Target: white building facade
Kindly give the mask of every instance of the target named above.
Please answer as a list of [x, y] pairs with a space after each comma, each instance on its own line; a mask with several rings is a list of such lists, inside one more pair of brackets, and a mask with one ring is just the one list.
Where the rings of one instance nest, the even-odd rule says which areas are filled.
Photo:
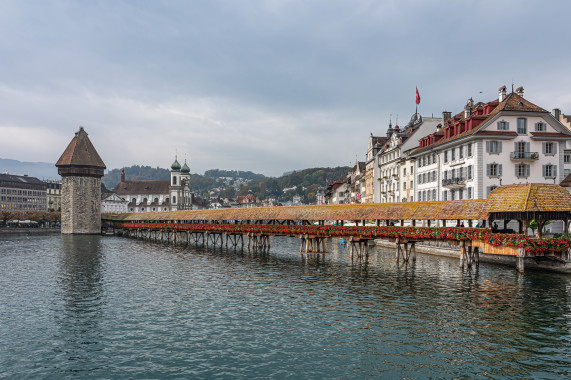
[[501, 185], [531, 183], [560, 183], [564, 177], [564, 160], [566, 143], [571, 140], [571, 133], [550, 113], [523, 98], [523, 87], [507, 95], [505, 86], [500, 89], [498, 100], [487, 103], [474, 104], [469, 99], [464, 112], [446, 120], [443, 129], [421, 140], [419, 149], [413, 151], [417, 164], [417, 200], [422, 201], [476, 199], [485, 199], [493, 189]]

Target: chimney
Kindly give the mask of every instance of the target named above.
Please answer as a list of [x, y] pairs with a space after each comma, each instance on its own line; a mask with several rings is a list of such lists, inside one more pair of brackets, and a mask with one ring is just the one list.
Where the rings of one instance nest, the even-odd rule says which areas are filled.
[[445, 122], [451, 118], [451, 112], [445, 110], [442, 112], [443, 122]]
[[122, 169], [121, 174], [121, 182], [125, 182], [125, 174], [124, 169]]
[[558, 121], [560, 120], [561, 112], [561, 110], [557, 108], [556, 108], [552, 110], [552, 113], [555, 119]]
[[505, 85], [499, 88], [499, 101], [500, 103], [504, 101], [506, 97], [506, 95], [507, 89]]
[[472, 98], [469, 98], [465, 107], [465, 111], [464, 118], [467, 119], [471, 116], [471, 109], [474, 103]]
[[521, 97], [523, 97], [524, 93], [524, 89], [523, 86], [521, 86], [517, 88], [515, 92], [517, 92], [515, 93]]

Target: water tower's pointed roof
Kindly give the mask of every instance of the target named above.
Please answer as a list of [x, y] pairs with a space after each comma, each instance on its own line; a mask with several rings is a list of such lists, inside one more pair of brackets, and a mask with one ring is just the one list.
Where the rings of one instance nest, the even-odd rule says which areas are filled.
[[71, 166], [92, 167], [105, 169], [106, 166], [99, 155], [88, 137], [88, 135], [82, 127], [80, 127], [79, 131], [75, 133], [74, 137], [67, 147], [55, 165], [59, 167], [66, 166]]

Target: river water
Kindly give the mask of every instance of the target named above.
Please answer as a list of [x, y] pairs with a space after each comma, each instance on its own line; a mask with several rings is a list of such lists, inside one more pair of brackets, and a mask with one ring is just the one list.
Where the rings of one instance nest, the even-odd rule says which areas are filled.
[[2, 237], [0, 241], [0, 378], [340, 378], [562, 378], [571, 376], [571, 276], [528, 272], [519, 275], [514, 268], [484, 264], [470, 271], [458, 268], [458, 260], [419, 254], [415, 264], [397, 264], [390, 250], [373, 249], [368, 262], [350, 260], [348, 252], [330, 240], [326, 258], [299, 256], [297, 239], [275, 238], [269, 253], [165, 245], [118, 237], [58, 236]]

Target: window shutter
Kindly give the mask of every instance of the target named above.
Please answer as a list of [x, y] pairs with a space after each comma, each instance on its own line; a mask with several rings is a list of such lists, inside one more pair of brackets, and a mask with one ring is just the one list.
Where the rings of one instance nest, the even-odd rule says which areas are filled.
[[545, 154], [546, 152], [546, 144], [544, 141], [542, 144], [542, 153]]
[[488, 177], [489, 175], [490, 177], [491, 168], [491, 164], [487, 164], [486, 167]]
[[[529, 177], [530, 173], [530, 165], [525, 165], [525, 176], [528, 177]], [[529, 144], [528, 142], [527, 144]]]
[[486, 152], [489, 153], [490, 153], [491, 145], [491, 141], [486, 141]]
[[518, 164], [519, 165], [515, 165], [515, 176], [518, 177], [519, 177], [518, 173], [518, 169], [520, 165]]
[[498, 164], [498, 169], [497, 167], [498, 175], [501, 176], [502, 174], [502, 164]]
[[554, 142], [553, 145], [553, 149], [552, 153], [557, 154], [557, 143]]
[[497, 146], [497, 152], [500, 153], [502, 152], [502, 143], [503, 142], [499, 141], [497, 143], [498, 148]]
[[557, 165], [553, 165], [552, 171], [552, 175], [553, 177], [557, 177]]
[[530, 144], [531, 143], [527, 142], [525, 144], [525, 152], [529, 152], [530, 150]]
[[545, 178], [547, 175], [547, 165], [542, 165], [542, 174]]
[[518, 148], [518, 142], [514, 142], [514, 152], [518, 152], [519, 151]]

